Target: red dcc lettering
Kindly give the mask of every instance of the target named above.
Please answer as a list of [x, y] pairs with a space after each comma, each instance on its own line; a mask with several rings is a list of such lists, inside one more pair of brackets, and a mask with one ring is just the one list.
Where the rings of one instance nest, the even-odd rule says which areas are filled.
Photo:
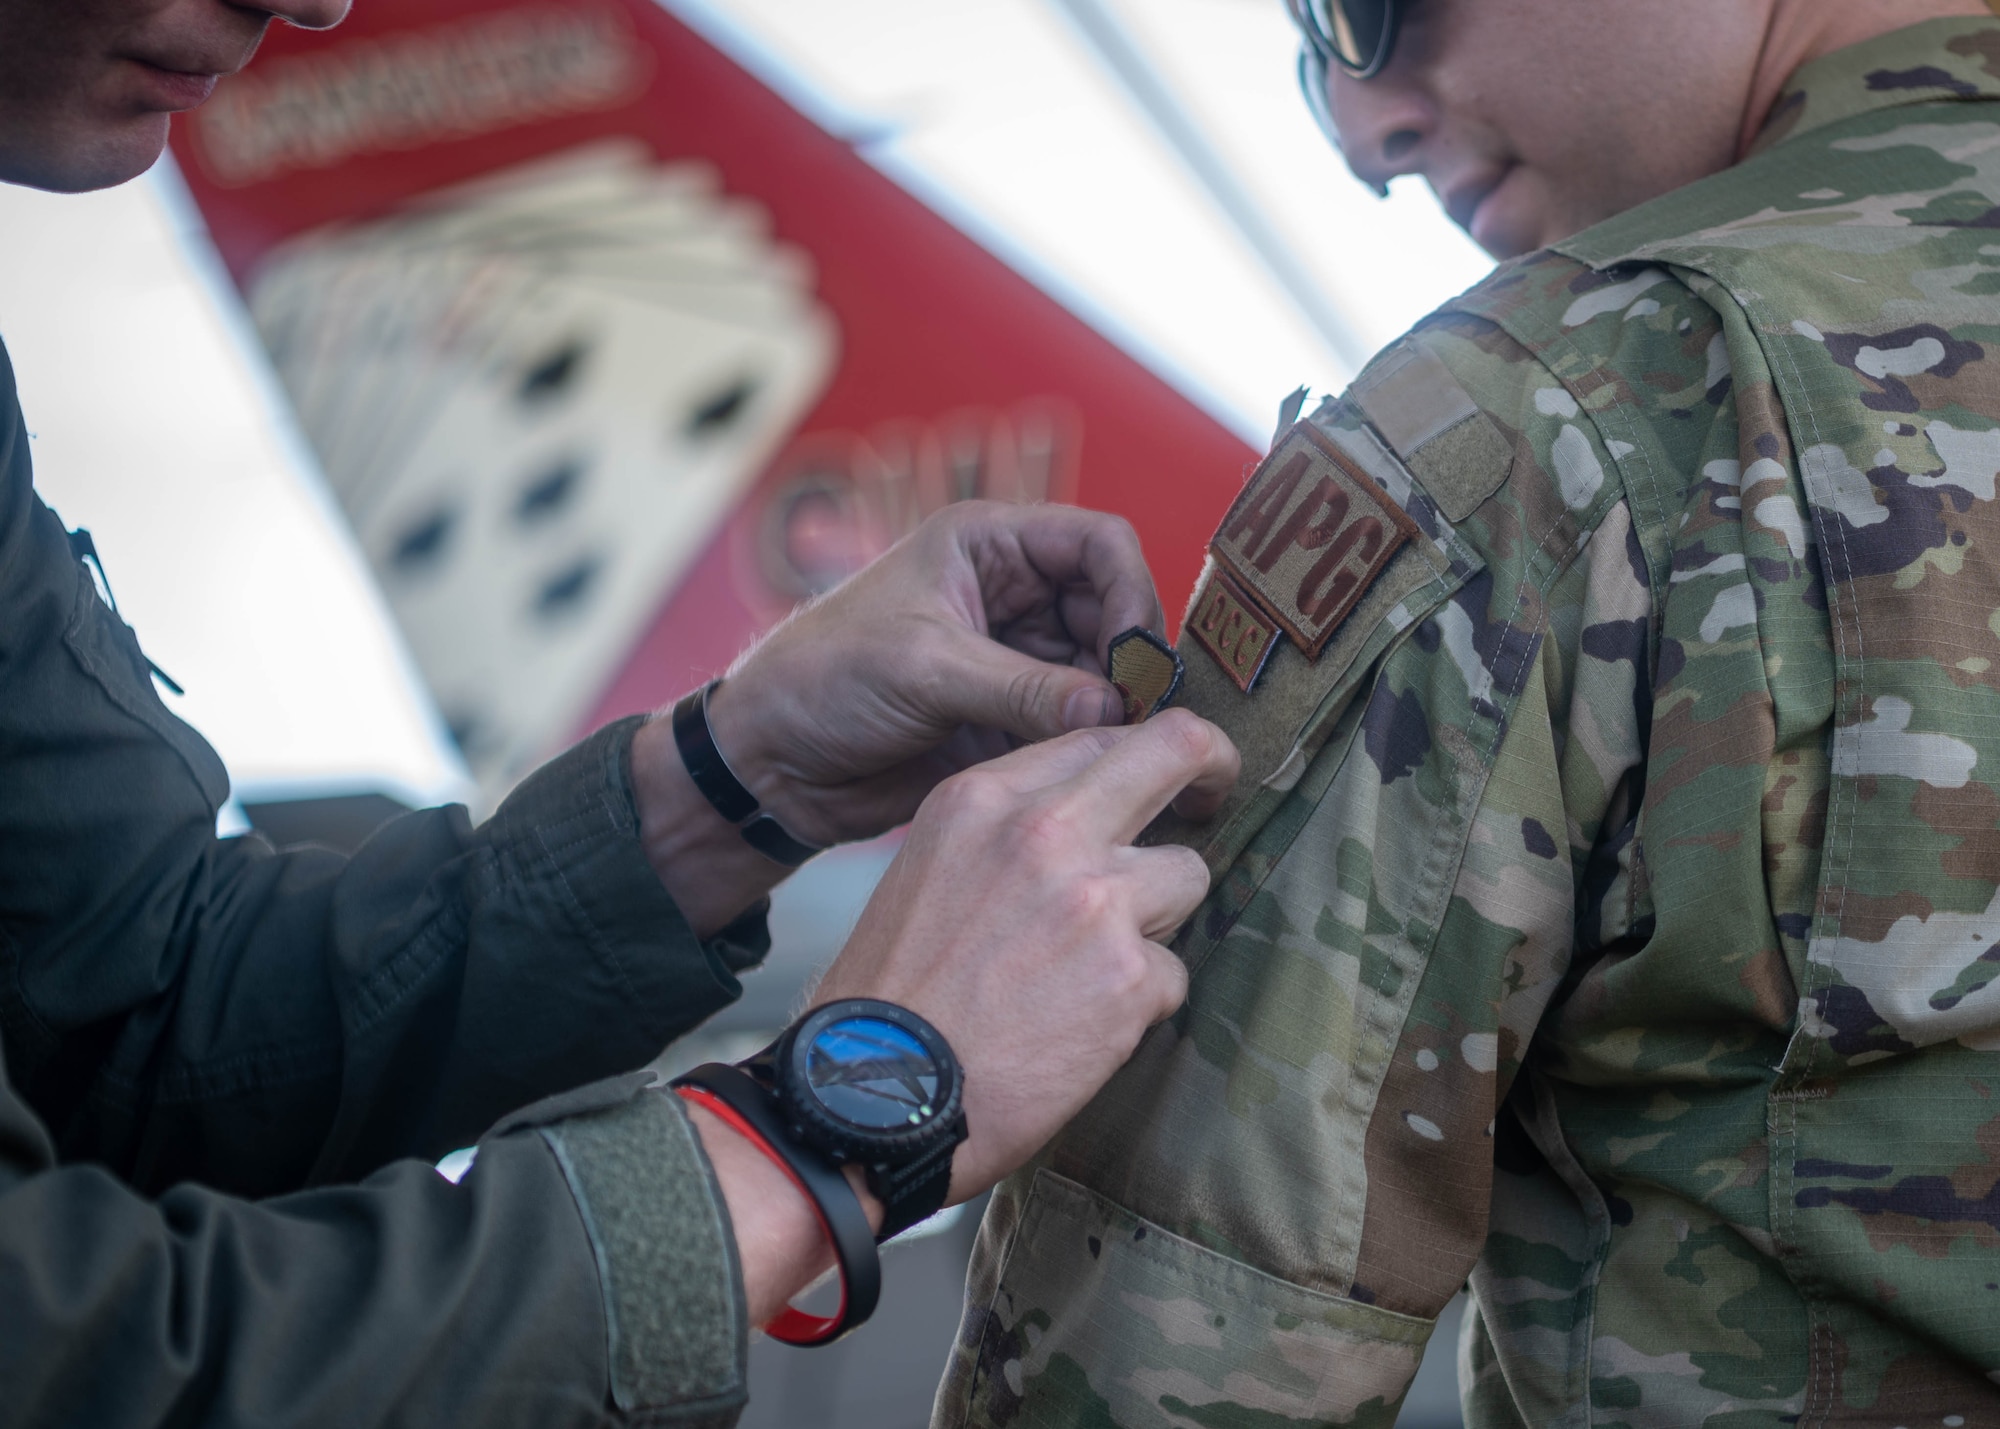
[[1206, 649], [1240, 687], [1247, 692], [1259, 673], [1277, 633], [1218, 575], [1207, 585], [1190, 624], [1196, 641]]

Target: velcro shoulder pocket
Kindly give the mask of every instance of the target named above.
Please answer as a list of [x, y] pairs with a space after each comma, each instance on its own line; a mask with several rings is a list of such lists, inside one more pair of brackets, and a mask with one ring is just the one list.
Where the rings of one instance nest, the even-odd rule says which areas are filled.
[[[1228, 621], [1256, 618], [1257, 597], [1231, 576], [1226, 557], [1214, 557], [1205, 568], [1182, 624], [1179, 649], [1188, 670], [1178, 703], [1216, 724], [1234, 741], [1243, 761], [1238, 783], [1216, 815], [1197, 824], [1166, 812], [1141, 837], [1142, 844], [1177, 843], [1195, 848], [1219, 878], [1297, 784], [1392, 647], [1437, 610], [1484, 567], [1484, 561], [1459, 535], [1409, 469], [1374, 433], [1350, 400], [1324, 406], [1311, 420], [1318, 434], [1411, 520], [1412, 534], [1377, 571], [1334, 628], [1320, 634], [1316, 655], [1272, 620], [1268, 648], [1254, 651], [1259, 666], [1246, 688], [1245, 670], [1225, 663], [1241, 648]], [[1251, 608], [1246, 615], [1231, 608], [1238, 597]]]
[[1503, 485], [1512, 467], [1512, 445], [1439, 357], [1410, 337], [1388, 349], [1353, 386], [1351, 400], [1387, 445], [1400, 458], [1448, 522], [1461, 522]]

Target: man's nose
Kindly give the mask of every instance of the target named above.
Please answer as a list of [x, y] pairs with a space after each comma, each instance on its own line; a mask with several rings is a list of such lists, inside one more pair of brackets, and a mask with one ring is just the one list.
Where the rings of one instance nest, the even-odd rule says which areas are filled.
[[344, 18], [350, 7], [350, 0], [261, 0], [254, 8], [302, 28], [316, 30], [331, 28]]
[[1392, 69], [1367, 80], [1357, 80], [1335, 69], [1328, 77], [1328, 112], [1337, 131], [1343, 155], [1352, 172], [1364, 183], [1383, 193], [1392, 178], [1421, 171], [1423, 149], [1436, 130], [1438, 118], [1434, 103]]

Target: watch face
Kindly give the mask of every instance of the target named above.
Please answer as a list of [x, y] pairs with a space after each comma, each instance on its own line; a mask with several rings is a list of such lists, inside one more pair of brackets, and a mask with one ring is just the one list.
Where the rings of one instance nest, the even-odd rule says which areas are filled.
[[939, 1065], [925, 1046], [912, 1032], [876, 1017], [854, 1016], [835, 1021], [813, 1035], [806, 1048], [805, 1075], [808, 1086], [827, 1112], [857, 1128], [872, 1131], [893, 1131], [921, 1125], [933, 1116], [941, 1080]]

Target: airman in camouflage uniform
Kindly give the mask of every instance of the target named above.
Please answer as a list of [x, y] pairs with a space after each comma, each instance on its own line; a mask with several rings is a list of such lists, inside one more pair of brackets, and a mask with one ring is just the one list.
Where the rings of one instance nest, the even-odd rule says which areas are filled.
[[[1177, 947], [1192, 971], [1191, 1000], [1037, 1163], [1002, 1186], [987, 1216], [938, 1426], [1389, 1426], [1443, 1306], [1470, 1279], [1460, 1378], [1476, 1425], [2000, 1424], [2000, 500], [2000, 22], [1947, 18], [1832, 53], [1798, 72], [1746, 162], [1518, 261], [1431, 317], [1281, 441], [1224, 520], [1182, 636], [1188, 704], [1229, 730], [1245, 756], [1240, 792], [1216, 821], [1158, 830], [1200, 848], [1219, 878]], [[1348, 591], [1319, 555], [1349, 546]]]

